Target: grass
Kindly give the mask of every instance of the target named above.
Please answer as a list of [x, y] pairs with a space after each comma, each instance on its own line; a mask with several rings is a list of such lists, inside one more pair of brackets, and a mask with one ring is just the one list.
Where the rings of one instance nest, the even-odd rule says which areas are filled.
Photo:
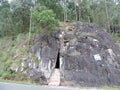
[[117, 43], [117, 44], [120, 48], [120, 35], [116, 33], [117, 34], [113, 34], [113, 37]]
[[0, 77], [0, 82], [13, 83], [19, 84], [32, 85], [41, 85], [39, 83], [35, 83], [30, 81], [31, 80], [25, 81], [19, 81], [9, 80], [5, 80], [1, 78]]
[[82, 38], [86, 38], [88, 36], [95, 36], [95, 33], [84, 32], [80, 34], [82, 35], [81, 36]]
[[[0, 78], [3, 79], [13, 80], [13, 76], [14, 78], [14, 80], [18, 80], [21, 81], [19, 80], [23, 81], [25, 78], [25, 80], [28, 78], [23, 75], [21, 75], [21, 71], [20, 71], [22, 67], [21, 68], [21, 63], [24, 63], [24, 68], [28, 67], [27, 66], [26, 63], [26, 59], [28, 55], [29, 46], [28, 39], [28, 34], [20, 34], [14, 39], [16, 40], [12, 40], [11, 37], [6, 37], [0, 38], [0, 63], [1, 61], [0, 66]], [[16, 73], [14, 73], [10, 71], [11, 67], [15, 69], [18, 68], [18, 72]], [[33, 33], [31, 36], [31, 40], [32, 42], [33, 40], [35, 35]], [[33, 44], [31, 41], [31, 47]], [[26, 74], [27, 76], [27, 73]]]
[[[20, 63], [25, 61], [25, 59], [28, 55], [27, 50], [28, 52], [28, 34], [19, 34], [13, 42], [11, 38], [12, 37], [8, 37], [0, 38], [0, 63], [1, 61], [0, 66], [0, 82], [16, 83], [19, 84], [35, 85], [40, 85], [37, 83], [32, 82], [29, 80], [24, 80], [23, 76], [20, 74], [20, 76], [18, 72], [18, 75], [17, 73], [15, 77], [17, 77], [13, 80], [8, 80], [3, 78], [6, 77], [12, 77], [13, 79], [14, 73], [13, 76], [7, 74], [11, 73], [9, 71], [9, 67], [13, 65], [13, 66], [17, 67], [16, 66], [20, 67], [21, 64]], [[98, 89], [113, 90], [120, 90], [120, 87], [118, 86], [104, 86], [100, 87], [94, 87]], [[114, 36], [114, 38], [117, 42], [118, 46], [120, 46], [120, 36], [117, 34], [112, 35]], [[95, 34], [87, 33], [83, 33], [82, 36], [83, 37], [89, 36], [93, 36]], [[32, 40], [30, 41], [32, 41], [35, 35], [34, 34], [31, 36]], [[80, 55], [80, 53], [78, 52], [76, 53], [74, 54], [76, 55]], [[77, 39], [73, 39], [72, 42], [75, 42], [76, 40]], [[89, 87], [79, 87], [82, 88], [91, 88]], [[34, 62], [38, 63], [38, 61], [36, 61]], [[72, 52], [71, 55], [74, 55]], [[63, 24], [62, 22], [61, 24]]]

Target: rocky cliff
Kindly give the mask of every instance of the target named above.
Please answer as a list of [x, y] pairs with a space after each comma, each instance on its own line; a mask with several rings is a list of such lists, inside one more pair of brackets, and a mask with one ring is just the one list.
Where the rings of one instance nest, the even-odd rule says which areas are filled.
[[[30, 57], [27, 59], [29, 70], [29, 75], [32, 80], [36, 80], [42, 83], [43, 82], [48, 85], [50, 77], [53, 71], [56, 67], [56, 63], [58, 68], [60, 69], [60, 85], [73, 85], [90, 86], [111, 85], [120, 85], [120, 52], [119, 48], [116, 44], [111, 35], [106, 32], [100, 28], [100, 27], [95, 24], [86, 23], [82, 23], [78, 22], [77, 24], [73, 25], [67, 25], [63, 27], [61, 27], [59, 31], [51, 35], [47, 36], [39, 36], [36, 38], [34, 48], [32, 49], [32, 53]], [[60, 61], [59, 62], [59, 63], [56, 62]]]

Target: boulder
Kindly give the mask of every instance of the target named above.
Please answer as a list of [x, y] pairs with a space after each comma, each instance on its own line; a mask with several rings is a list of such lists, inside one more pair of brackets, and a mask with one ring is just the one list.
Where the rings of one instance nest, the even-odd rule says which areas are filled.
[[[120, 52], [119, 47], [115, 44], [117, 43], [113, 40], [112, 36], [103, 30], [98, 26], [95, 24], [86, 23], [82, 23], [78, 22], [74, 27], [72, 38], [67, 39], [67, 42], [61, 42], [59, 43], [63, 43], [60, 49], [60, 59], [62, 63], [60, 68], [61, 70], [61, 85], [72, 85], [91, 86], [110, 85], [120, 85]], [[66, 30], [62, 30], [67, 34], [68, 31]], [[65, 36], [66, 38], [65, 34], [63, 37]]]
[[34, 43], [35, 43], [34, 48], [32, 48], [32, 52], [31, 52], [29, 57], [27, 59], [28, 68], [29, 72], [29, 76], [33, 81], [37, 81], [43, 84], [43, 83], [46, 84], [47, 84], [51, 74], [55, 66], [55, 65], [57, 58], [59, 47], [59, 43], [57, 37], [56, 38], [55, 34], [51, 34], [53, 35], [49, 35], [37, 36]]
[[[32, 51], [30, 56], [27, 60], [28, 67], [29, 71], [29, 75], [32, 80], [34, 81], [38, 81], [41, 83], [48, 84], [50, 79], [51, 75], [56, 67], [56, 64], [59, 66], [57, 66], [60, 70], [60, 85], [76, 86], [80, 85], [81, 86], [91, 86], [112, 85], [120, 85], [120, 51], [115, 41], [110, 34], [100, 28], [98, 25], [89, 23], [84, 23], [78, 22], [77, 24], [73, 25], [71, 24], [63, 27], [57, 32], [50, 35], [38, 36], [37, 36], [34, 44], [34, 48], [32, 48]], [[59, 60], [59, 64], [55, 63], [58, 62]]]

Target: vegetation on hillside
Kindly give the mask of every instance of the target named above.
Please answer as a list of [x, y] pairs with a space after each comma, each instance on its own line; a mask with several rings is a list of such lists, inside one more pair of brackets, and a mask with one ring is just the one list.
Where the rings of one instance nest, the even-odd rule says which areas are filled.
[[[29, 46], [30, 43], [32, 48], [32, 46], [34, 39], [36, 33], [41, 35], [45, 34], [49, 34], [57, 30], [56, 27], [58, 27], [60, 23], [68, 21], [72, 23], [77, 22], [75, 21], [85, 22], [96, 23], [107, 30], [110, 33], [114, 33], [113, 35], [119, 46], [120, 46], [120, 35], [119, 37], [120, 31], [120, 0], [13, 0], [9, 4], [8, 0], [0, 0], [0, 77], [1, 79], [14, 80], [28, 80], [27, 73], [28, 72], [24, 72], [26, 68], [26, 57], [28, 56]], [[30, 37], [30, 42], [28, 38], [29, 34], [27, 33], [32, 33]]]
[[[17, 81], [26, 80], [28, 79], [26, 70], [27, 68], [26, 62], [26, 58], [28, 55], [28, 49], [29, 51], [28, 44], [28, 34], [19, 34], [14, 41], [13, 41], [11, 37], [6, 37], [8, 36], [0, 38], [0, 62], [1, 60], [0, 67], [0, 77], [1, 79], [10, 80], [15, 80]], [[33, 38], [33, 34], [31, 37]], [[31, 41], [33, 41], [32, 38]]]
[[[8, 0], [0, 0], [0, 36], [12, 36], [13, 40], [19, 33], [25, 33], [29, 32], [30, 22], [30, 18], [32, 21], [32, 28], [34, 28], [36, 29], [32, 31], [37, 31], [38, 27], [39, 24], [43, 24], [43, 22], [44, 21], [46, 20], [47, 23], [46, 24], [44, 23], [44, 25], [47, 25], [46, 28], [52, 27], [57, 24], [58, 19], [60, 21], [68, 21], [73, 22], [77, 21], [86, 22], [90, 22], [99, 24], [101, 27], [106, 28], [107, 31], [110, 32], [119, 32], [120, 26], [120, 1], [118, 0], [12, 0], [12, 2], [8, 4]], [[48, 14], [52, 16], [49, 17], [55, 17], [53, 18], [49, 18]], [[44, 20], [41, 22], [40, 18], [41, 19], [45, 19]], [[33, 16], [31, 18], [31, 14], [32, 12]], [[54, 19], [52, 22], [50, 20]], [[49, 24], [53, 25], [52, 26], [48, 25]], [[48, 22], [47, 19], [50, 21], [50, 22]], [[44, 26], [42, 26], [42, 27], [46, 27]], [[56, 19], [57, 21], [55, 21]], [[41, 17], [42, 15], [42, 18]]]
[[57, 29], [54, 28], [58, 26], [59, 26], [59, 20], [55, 19], [55, 15], [53, 11], [51, 10], [44, 10], [40, 12], [37, 11], [32, 13], [34, 14], [32, 16], [33, 22], [33, 26], [31, 27], [35, 30], [32, 31], [39, 30], [37, 31], [41, 34], [49, 34]]

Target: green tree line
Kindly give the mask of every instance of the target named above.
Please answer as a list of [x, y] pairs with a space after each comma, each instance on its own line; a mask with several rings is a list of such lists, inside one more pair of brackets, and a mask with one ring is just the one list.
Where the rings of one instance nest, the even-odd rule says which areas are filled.
[[[106, 28], [108, 32], [115, 32], [120, 30], [120, 0], [12, 0], [9, 4], [9, 1], [7, 0], [0, 0], [0, 37], [7, 36], [11, 36], [14, 38], [17, 34], [21, 33], [25, 33], [29, 32], [30, 22], [30, 17], [31, 15], [32, 27], [32, 32], [34, 32], [40, 29], [46, 29], [50, 28], [53, 30], [52, 26], [53, 27], [58, 26], [58, 21], [65, 22], [63, 21], [77, 22], [75, 21], [87, 22], [96, 23], [100, 25], [101, 27]], [[32, 11], [32, 16], [31, 14]]]

